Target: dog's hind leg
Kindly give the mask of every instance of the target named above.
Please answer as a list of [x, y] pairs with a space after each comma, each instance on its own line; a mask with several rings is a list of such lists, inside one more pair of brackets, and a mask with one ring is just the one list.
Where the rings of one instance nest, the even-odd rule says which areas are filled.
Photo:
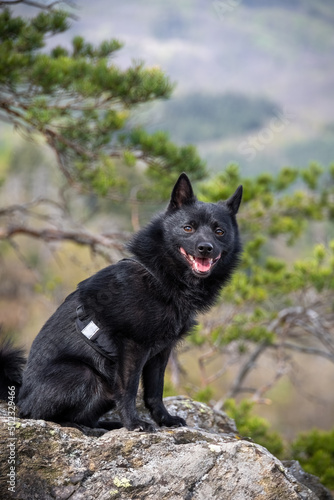
[[20, 416], [24, 418], [43, 419], [65, 424], [65, 422], [90, 427], [98, 426], [98, 419], [115, 405], [108, 384], [89, 366], [82, 363], [70, 361], [70, 362], [54, 363], [38, 373], [34, 371], [34, 377], [30, 377], [23, 385], [19, 395]]

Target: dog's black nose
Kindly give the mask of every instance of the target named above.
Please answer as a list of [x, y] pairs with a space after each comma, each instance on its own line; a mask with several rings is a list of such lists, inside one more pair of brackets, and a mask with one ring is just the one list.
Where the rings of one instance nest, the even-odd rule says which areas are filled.
[[211, 243], [207, 242], [200, 242], [197, 247], [199, 252], [203, 255], [207, 255], [211, 253], [213, 249], [213, 245]]

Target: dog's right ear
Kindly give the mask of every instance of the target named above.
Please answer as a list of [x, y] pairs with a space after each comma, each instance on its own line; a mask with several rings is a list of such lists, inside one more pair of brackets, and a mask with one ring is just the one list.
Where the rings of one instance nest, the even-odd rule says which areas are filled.
[[241, 185], [240, 185], [235, 192], [225, 203], [228, 208], [232, 213], [232, 214], [236, 215], [239, 209], [240, 204], [242, 199], [243, 190], [243, 186]]
[[174, 187], [171, 195], [171, 199], [167, 210], [173, 210], [181, 208], [183, 205], [192, 203], [196, 201], [196, 198], [193, 192], [192, 186], [188, 177], [185, 173], [182, 173], [178, 179]]

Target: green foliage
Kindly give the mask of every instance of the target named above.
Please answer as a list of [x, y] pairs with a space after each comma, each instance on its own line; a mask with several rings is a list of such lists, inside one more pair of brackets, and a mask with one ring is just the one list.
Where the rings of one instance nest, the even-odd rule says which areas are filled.
[[167, 373], [164, 380], [163, 398], [164, 396], [164, 398], [178, 395], [178, 392], [174, 385], [171, 381]]
[[315, 190], [317, 187], [318, 181], [320, 176], [323, 172], [323, 170], [317, 163], [313, 162], [312, 162], [309, 167], [310, 168], [301, 171], [301, 175], [304, 181], [309, 188], [310, 189]]
[[265, 447], [273, 454], [278, 457], [282, 455], [284, 447], [282, 439], [278, 433], [270, 430], [270, 424], [263, 418], [252, 414], [252, 411], [254, 404], [248, 400], [242, 400], [238, 405], [234, 399], [227, 399], [224, 405], [224, 409], [229, 416], [234, 419], [239, 432], [243, 437], [250, 438], [255, 442]]
[[[159, 186], [159, 192], [164, 199], [168, 198], [170, 192], [171, 180], [175, 182], [182, 171], [186, 171], [191, 177], [193, 181], [201, 179], [205, 174], [205, 163], [199, 156], [195, 147], [191, 145], [179, 147], [170, 141], [168, 134], [165, 132], [157, 132], [150, 134], [141, 128], [135, 128], [126, 136], [121, 137], [123, 145], [131, 150], [141, 148], [142, 153], [148, 160], [147, 176]], [[152, 195], [152, 188], [149, 192], [144, 193], [145, 199]], [[162, 176], [162, 169], [164, 174]]]
[[[223, 346], [237, 340], [242, 346], [245, 341], [251, 341], [256, 343], [263, 342], [271, 343], [274, 337], [273, 334], [260, 324], [254, 321], [252, 317], [245, 314], [239, 314], [234, 316], [234, 317], [230, 324], [225, 327], [214, 329], [211, 333], [211, 338], [215, 345]], [[252, 290], [252, 297], [246, 297], [255, 299], [255, 294], [259, 293], [258, 290]], [[259, 300], [258, 295], [255, 300]]]
[[47, 13], [43, 12], [39, 13], [36, 17], [30, 20], [26, 20], [21, 17], [13, 17], [9, 9], [5, 8], [0, 15], [0, 41], [1, 45], [0, 66], [0, 84], [8, 86], [16, 86], [23, 83], [25, 79], [25, 74], [35, 63], [37, 57], [37, 50], [43, 48], [45, 44], [45, 35], [53, 35], [63, 32], [69, 28], [67, 13], [60, 11], [55, 11]]
[[[111, 59], [122, 48], [122, 43], [116, 39], [106, 40], [95, 46], [87, 42], [80, 35], [74, 38], [70, 49], [60, 46], [55, 47], [48, 53], [45, 49], [46, 38], [69, 29], [68, 14], [61, 10], [43, 11], [29, 20], [19, 16], [15, 17], [8, 8], [0, 8], [0, 90], [2, 94], [0, 110], [6, 119], [32, 136], [36, 134], [41, 135], [53, 149], [67, 182], [86, 192], [92, 191], [103, 196], [113, 189], [123, 187], [125, 180], [115, 166], [118, 160], [132, 167], [139, 158], [148, 164], [156, 196], [165, 196], [165, 181], [169, 186], [181, 169], [194, 173], [194, 178], [202, 178], [205, 172], [204, 165], [193, 147], [178, 148], [169, 141], [165, 134], [157, 133], [152, 136], [140, 130], [132, 131], [129, 122], [131, 110], [140, 104], [161, 98], [169, 98], [174, 86], [158, 67], [145, 68], [142, 62], [136, 62], [126, 69], [119, 69]], [[164, 182], [160, 183], [162, 171]]]
[[[239, 184], [244, 184], [243, 206], [247, 206], [246, 224], [243, 225], [242, 230], [261, 238], [263, 243], [266, 237], [275, 237], [286, 234], [288, 243], [292, 244], [304, 231], [307, 220], [324, 220], [329, 214], [330, 206], [329, 193], [327, 187], [318, 193], [314, 193], [308, 189], [310, 184], [314, 185], [322, 177], [323, 169], [313, 163], [306, 169], [299, 169], [285, 167], [280, 170], [276, 177], [270, 174], [264, 173], [252, 178], [241, 178], [237, 164], [231, 164], [220, 174], [209, 182], [202, 186], [202, 197], [203, 201], [226, 199]], [[298, 189], [291, 192], [291, 187], [298, 182]], [[299, 188], [302, 181], [307, 185]]]
[[[244, 242], [244, 249], [241, 265], [228, 285], [222, 292], [222, 300], [235, 303], [240, 306], [248, 304], [247, 308], [266, 303], [284, 297], [288, 298], [291, 292], [312, 287], [319, 291], [334, 288], [334, 261], [333, 244], [329, 238], [328, 244], [316, 244], [306, 257], [297, 259], [291, 265], [269, 252], [274, 249], [274, 239], [283, 237], [288, 245], [294, 244], [312, 221], [323, 221], [329, 218], [332, 208], [332, 201], [334, 194], [334, 183], [331, 176], [331, 169], [326, 170], [313, 163], [307, 169], [283, 168], [276, 177], [270, 174], [262, 174], [254, 178], [241, 178], [237, 165], [231, 165], [214, 179], [201, 186], [201, 197], [204, 201], [226, 199], [240, 183], [244, 185], [244, 196], [241, 211], [238, 218]], [[237, 315], [218, 332], [216, 328], [212, 333], [215, 341], [225, 338], [224, 343], [239, 338], [257, 341], [272, 340], [271, 335], [263, 328], [273, 316], [262, 317], [258, 320], [248, 311], [247, 316]], [[293, 184], [298, 184], [298, 190], [292, 190]], [[307, 183], [303, 188], [302, 182]]]
[[196, 392], [195, 396], [194, 394], [194, 399], [197, 401], [204, 403], [209, 404], [214, 394], [214, 390], [209, 386], [206, 386], [206, 387]]
[[[244, 184], [243, 206], [247, 205], [247, 226], [243, 227], [249, 233], [272, 237], [276, 237], [280, 235], [287, 235], [291, 244], [302, 234], [306, 220], [323, 220], [328, 216], [331, 203], [329, 196], [333, 189], [333, 182], [330, 178], [332, 170], [324, 171], [318, 164], [312, 163], [305, 169], [298, 169], [285, 167], [280, 170], [276, 177], [267, 173], [262, 173], [256, 177], [242, 179], [237, 165], [233, 164], [229, 165], [224, 171], [209, 182], [202, 186], [202, 200], [207, 201], [218, 201], [222, 199], [226, 199], [239, 184]], [[317, 182], [321, 182], [322, 186], [319, 192], [314, 192]], [[291, 187], [298, 182], [298, 188], [292, 191]], [[302, 182], [307, 185], [300, 188]]]
[[189, 341], [194, 345], [199, 346], [203, 345], [206, 341], [207, 340], [205, 335], [204, 335], [202, 331], [203, 327], [200, 323], [192, 328], [189, 336], [188, 337]]
[[334, 490], [334, 428], [330, 431], [323, 431], [316, 429], [307, 432], [301, 433], [293, 443], [291, 447], [292, 453], [292, 458], [299, 461], [302, 466], [306, 471], [319, 477], [322, 483], [331, 490]]

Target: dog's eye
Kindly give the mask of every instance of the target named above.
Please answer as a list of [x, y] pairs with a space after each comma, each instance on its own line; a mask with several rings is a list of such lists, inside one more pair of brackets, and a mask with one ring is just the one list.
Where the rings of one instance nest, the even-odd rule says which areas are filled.
[[192, 226], [188, 225], [185, 225], [187, 226], [183, 226], [185, 227], [183, 228], [185, 232], [189, 233], [193, 231], [193, 230]]
[[226, 233], [225, 232], [224, 230], [220, 228], [216, 228], [215, 233], [217, 236], [222, 236]]

